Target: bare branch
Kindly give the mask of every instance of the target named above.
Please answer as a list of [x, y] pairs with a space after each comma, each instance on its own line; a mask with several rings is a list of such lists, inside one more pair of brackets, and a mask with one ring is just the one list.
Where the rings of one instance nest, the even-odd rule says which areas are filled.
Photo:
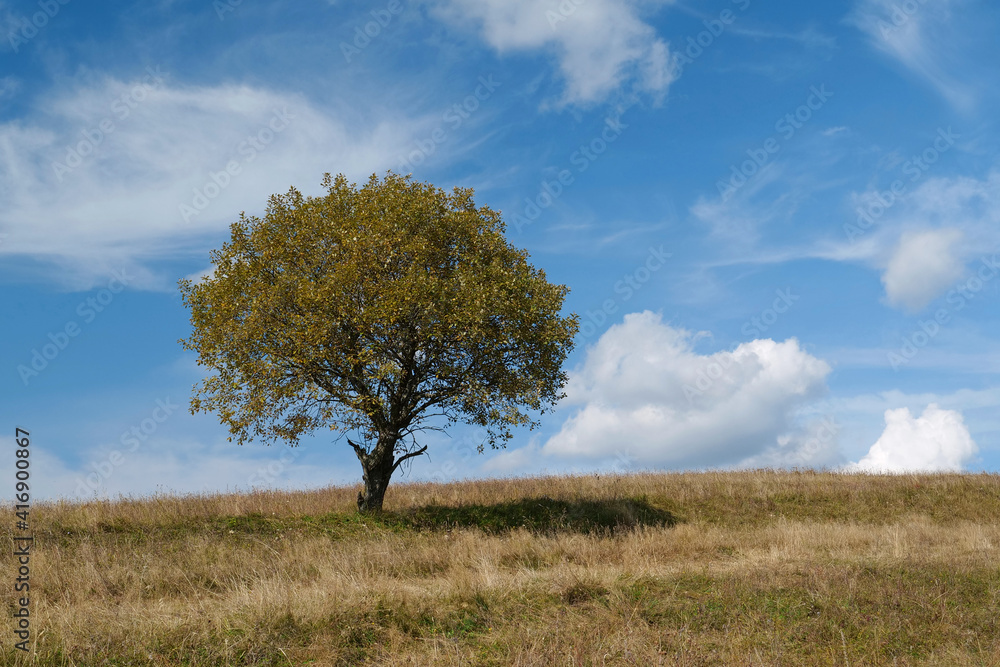
[[368, 452], [358, 444], [354, 442], [349, 438], [346, 440], [355, 451], [360, 461], [364, 462], [367, 456]]
[[421, 455], [427, 450], [428, 446], [426, 445], [419, 449], [401, 456], [394, 464], [392, 468], [392, 472], [395, 472], [396, 468], [404, 461], [410, 458]]

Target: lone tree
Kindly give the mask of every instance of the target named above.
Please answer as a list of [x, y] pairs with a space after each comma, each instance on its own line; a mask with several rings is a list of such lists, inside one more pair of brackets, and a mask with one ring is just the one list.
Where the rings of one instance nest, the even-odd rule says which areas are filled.
[[529, 265], [527, 253], [506, 243], [501, 215], [485, 206], [476, 208], [471, 189], [455, 188], [452, 194], [389, 172], [381, 182], [374, 174], [360, 190], [342, 175], [324, 177], [325, 197], [305, 197], [293, 187], [286, 194], [270, 196], [264, 219], [243, 215], [231, 227], [231, 240], [211, 255], [215, 274], [198, 282], [183, 279], [179, 284], [185, 305], [191, 309], [192, 336], [179, 342], [213, 372], [195, 387], [190, 412], [215, 412], [240, 444], [257, 437], [268, 443], [281, 439], [294, 446], [302, 435], [325, 427], [347, 439], [363, 467], [364, 491], [358, 502], [361, 512], [380, 512], [390, 477], [402, 463], [428, 450], [416, 442], [415, 433], [460, 422], [484, 427], [486, 443], [497, 449], [512, 437], [511, 427], [538, 424], [526, 411], [551, 411], [567, 378], [561, 369], [579, 325], [577, 315], [559, 316], [568, 288], [547, 282], [544, 272]]

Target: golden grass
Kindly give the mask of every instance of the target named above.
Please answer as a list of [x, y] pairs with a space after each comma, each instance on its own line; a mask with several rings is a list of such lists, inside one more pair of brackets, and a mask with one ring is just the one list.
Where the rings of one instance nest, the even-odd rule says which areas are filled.
[[88, 665], [1000, 665], [1000, 637], [998, 633], [1000, 477], [989, 475], [874, 476], [803, 472], [754, 471], [513, 479], [389, 486], [384, 518], [358, 517], [354, 511], [357, 488], [42, 504], [33, 507], [32, 608], [35, 653], [25, 657], [3, 641], [3, 664]]

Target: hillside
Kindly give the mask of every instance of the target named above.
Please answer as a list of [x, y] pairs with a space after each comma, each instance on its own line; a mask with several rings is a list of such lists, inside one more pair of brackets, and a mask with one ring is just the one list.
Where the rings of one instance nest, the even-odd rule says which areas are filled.
[[[375, 520], [355, 514], [356, 488], [36, 505], [31, 509], [35, 542], [31, 574], [36, 665], [1000, 665], [998, 628], [1000, 477], [993, 475], [864, 476], [806, 472], [755, 471], [539, 478], [389, 486], [385, 515]], [[30, 664], [11, 648], [9, 629], [2, 644], [3, 664]], [[5, 558], [8, 583], [15, 578], [13, 561]]]

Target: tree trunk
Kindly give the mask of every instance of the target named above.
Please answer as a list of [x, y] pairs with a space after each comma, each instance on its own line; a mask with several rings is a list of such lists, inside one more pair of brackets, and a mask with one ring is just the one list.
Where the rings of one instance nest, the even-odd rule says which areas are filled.
[[387, 442], [380, 442], [373, 451], [362, 458], [359, 454], [363, 468], [364, 491], [358, 494], [358, 510], [363, 513], [378, 513], [382, 511], [383, 501], [393, 470], [395, 440], [391, 444]]

